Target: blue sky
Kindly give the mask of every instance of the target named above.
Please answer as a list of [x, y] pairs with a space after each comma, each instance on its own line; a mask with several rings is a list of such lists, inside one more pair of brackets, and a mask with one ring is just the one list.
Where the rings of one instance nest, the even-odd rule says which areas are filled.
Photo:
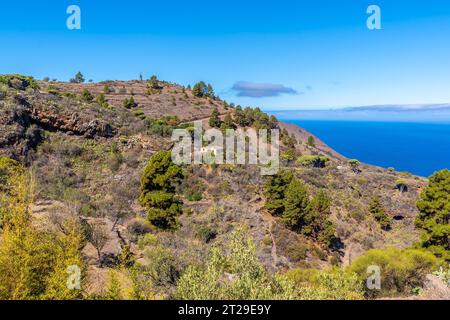
[[[260, 1], [246, 0], [187, 1], [97, 0], [4, 1], [0, 7], [0, 73], [20, 73], [66, 80], [81, 70], [87, 79], [98, 81], [108, 79], [137, 79], [140, 73], [147, 77], [154, 73], [163, 79], [183, 84], [191, 84], [202, 79], [212, 84], [223, 99], [245, 105], [260, 106], [267, 110], [282, 109], [315, 109], [364, 105], [450, 103], [450, 2], [446, 0], [370, 0], [327, 1], [323, 0]], [[66, 26], [66, 8], [72, 4], [79, 5], [82, 11], [82, 30], [68, 30]], [[366, 8], [372, 4], [379, 5], [382, 15], [382, 30], [368, 30], [366, 26]]]

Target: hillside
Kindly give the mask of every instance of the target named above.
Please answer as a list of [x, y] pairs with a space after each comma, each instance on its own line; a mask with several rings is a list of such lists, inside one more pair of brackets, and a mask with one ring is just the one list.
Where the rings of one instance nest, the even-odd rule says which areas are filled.
[[[66, 218], [74, 216], [91, 226], [102, 225], [105, 231], [103, 246], [87, 241], [81, 252], [87, 262], [88, 294], [100, 294], [107, 284], [109, 270], [116, 265], [125, 249], [143, 266], [152, 266], [153, 261], [165, 261], [155, 272], [165, 273], [165, 278], [154, 284], [157, 298], [172, 297], [177, 279], [188, 265], [204, 263], [212, 246], [223, 246], [239, 226], [247, 226], [256, 246], [257, 257], [270, 273], [283, 272], [296, 268], [323, 269], [333, 265], [346, 267], [369, 249], [391, 246], [406, 248], [418, 241], [420, 233], [413, 224], [417, 215], [416, 200], [428, 181], [420, 177], [364, 164], [352, 166], [348, 159], [337, 153], [307, 131], [291, 124], [279, 123], [285, 138], [292, 137], [295, 158], [304, 155], [323, 155], [329, 159], [324, 167], [302, 166], [291, 159], [285, 159], [281, 165], [305, 183], [312, 198], [324, 189], [331, 200], [331, 219], [336, 229], [334, 246], [325, 246], [315, 239], [287, 228], [280, 217], [269, 213], [266, 207], [265, 177], [261, 176], [257, 166], [221, 166], [193, 165], [185, 168], [183, 180], [175, 188], [183, 203], [183, 212], [179, 218], [179, 227], [172, 231], [159, 229], [146, 223], [146, 210], [139, 202], [141, 176], [151, 156], [159, 151], [171, 149], [170, 133], [173, 128], [187, 125], [194, 120], [203, 120], [206, 126], [215, 107], [223, 119], [226, 114], [235, 115], [237, 108], [215, 97], [198, 97], [188, 88], [162, 81], [149, 85], [149, 81], [112, 81], [96, 83], [35, 82], [14, 77], [0, 85], [0, 155], [18, 160], [33, 172], [36, 184], [36, 193], [32, 212], [40, 228], [56, 230]], [[377, 195], [391, 223], [389, 228], [383, 229], [369, 212], [369, 206]], [[283, 141], [282, 154], [289, 149]]]

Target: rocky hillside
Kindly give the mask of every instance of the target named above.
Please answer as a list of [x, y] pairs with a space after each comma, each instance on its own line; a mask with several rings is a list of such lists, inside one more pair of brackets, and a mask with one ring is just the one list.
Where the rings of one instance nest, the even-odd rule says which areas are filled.
[[[177, 273], [187, 265], [204, 261], [211, 247], [226, 242], [231, 232], [239, 225], [247, 225], [255, 242], [259, 259], [271, 272], [284, 271], [294, 268], [324, 268], [331, 265], [347, 265], [368, 249], [390, 246], [408, 247], [419, 238], [413, 222], [418, 213], [415, 203], [419, 193], [426, 183], [423, 178], [351, 161], [333, 151], [317, 138], [303, 129], [293, 125], [280, 123], [283, 134], [290, 142], [283, 141], [283, 154], [289, 150], [297, 157], [308, 155], [324, 155], [329, 160], [324, 167], [304, 166], [286, 156], [282, 164], [284, 169], [291, 171], [308, 186], [311, 195], [315, 195], [321, 190], [326, 190], [331, 200], [331, 219], [335, 225], [338, 244], [329, 248], [306, 236], [293, 231], [285, 226], [279, 217], [271, 215], [266, 208], [265, 179], [255, 166], [190, 166], [186, 168], [184, 179], [177, 187], [177, 193], [183, 200], [183, 213], [180, 217], [180, 227], [174, 231], [163, 231], [155, 229], [146, 222], [146, 210], [138, 203], [140, 179], [149, 158], [159, 150], [168, 150], [171, 146], [170, 129], [187, 125], [194, 120], [201, 119], [206, 122], [215, 108], [222, 115], [235, 115], [236, 108], [215, 97], [198, 97], [188, 88], [160, 81], [155, 84], [147, 81], [113, 81], [101, 83], [89, 83], [35, 82], [29, 77], [2, 78], [0, 89], [0, 154], [21, 161], [34, 173], [38, 187], [33, 213], [44, 228], [55, 228], [64, 217], [75, 215], [91, 226], [103, 225], [105, 244], [87, 243], [82, 251], [89, 263], [90, 292], [101, 291], [107, 275], [107, 268], [115, 263], [126, 246], [139, 261], [145, 264], [157, 253], [146, 248], [158, 244], [157, 249], [176, 261]], [[389, 228], [382, 228], [369, 211], [370, 204], [377, 195], [391, 222]], [[173, 289], [168, 284], [167, 292]]]

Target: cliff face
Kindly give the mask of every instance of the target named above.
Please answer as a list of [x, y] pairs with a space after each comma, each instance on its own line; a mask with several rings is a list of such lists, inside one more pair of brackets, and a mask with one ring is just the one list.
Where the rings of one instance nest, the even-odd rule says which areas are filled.
[[[299, 154], [324, 154], [331, 160], [325, 168], [303, 168], [288, 162], [282, 164], [306, 183], [312, 195], [325, 188], [332, 199], [332, 211], [341, 245], [335, 253], [325, 249], [315, 242], [285, 228], [279, 218], [271, 216], [264, 207], [263, 185], [265, 181], [257, 167], [247, 166], [188, 166], [186, 177], [178, 191], [184, 202], [185, 212], [180, 219], [181, 227], [173, 233], [150, 230], [143, 223], [145, 211], [138, 203], [140, 177], [149, 158], [156, 151], [170, 148], [171, 142], [165, 128], [171, 120], [154, 121], [177, 116], [177, 123], [208, 118], [215, 107], [221, 114], [234, 113], [233, 109], [220, 100], [195, 97], [191, 91], [176, 85], [160, 82], [161, 88], [153, 93], [144, 81], [126, 81], [97, 84], [39, 83], [40, 89], [31, 88], [24, 82], [0, 87], [0, 154], [19, 159], [33, 169], [38, 183], [37, 208], [35, 213], [51, 222], [69, 214], [75, 214], [91, 222], [102, 221], [110, 225], [109, 244], [104, 247], [105, 263], [113, 262], [124, 243], [128, 244], [139, 259], [144, 259], [142, 248], [137, 243], [140, 235], [149, 232], [154, 233], [160, 244], [184, 260], [203, 259], [211, 245], [225, 240], [238, 224], [248, 225], [256, 242], [259, 257], [269, 269], [273, 271], [301, 266], [319, 268], [329, 265], [332, 257], [344, 266], [367, 249], [392, 245], [404, 247], [412, 244], [419, 237], [412, 224], [416, 214], [415, 201], [425, 182], [419, 177], [362, 164], [358, 170], [352, 170], [347, 160], [316, 138], [314, 147], [306, 143], [311, 134], [291, 124], [279, 124], [297, 139], [295, 147]], [[391, 230], [383, 231], [368, 211], [368, 203], [377, 195], [393, 221]], [[408, 192], [400, 192], [396, 187], [397, 179], [403, 179], [408, 186]], [[214, 237], [205, 239], [199, 237], [200, 230], [213, 230]], [[95, 262], [95, 250], [87, 246], [84, 253]], [[135, 103], [131, 108], [124, 107], [124, 100], [132, 98]], [[190, 197], [194, 191], [202, 195], [200, 200]], [[103, 104], [95, 101], [100, 94], [104, 94]], [[86, 89], [91, 93], [91, 98], [82, 97]]]

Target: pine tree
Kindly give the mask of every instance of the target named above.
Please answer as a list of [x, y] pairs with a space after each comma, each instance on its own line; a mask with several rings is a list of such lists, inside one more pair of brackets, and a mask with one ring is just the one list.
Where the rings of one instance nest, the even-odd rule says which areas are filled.
[[336, 230], [334, 225], [329, 219], [331, 215], [331, 201], [327, 194], [326, 194], [324, 190], [320, 190], [318, 194], [314, 197], [310, 204], [308, 209], [308, 213], [305, 220], [305, 225], [302, 229], [302, 233], [303, 233], [316, 239], [326, 245], [330, 246], [335, 237]]
[[200, 98], [204, 97], [208, 95], [208, 88], [205, 82], [201, 81], [197, 83], [196, 83], [193, 88], [192, 91], [193, 95]]
[[220, 120], [218, 109], [216, 108], [214, 108], [212, 112], [211, 116], [209, 120], [209, 125], [213, 128], [220, 128], [222, 123], [221, 118]]
[[307, 215], [309, 203], [309, 197], [308, 192], [306, 187], [300, 180], [294, 179], [288, 186], [285, 192], [283, 218], [287, 226], [293, 230], [300, 230], [305, 223], [305, 216]]
[[139, 200], [141, 204], [147, 208], [147, 219], [154, 225], [163, 229], [175, 229], [178, 225], [177, 218], [181, 212], [181, 202], [175, 197], [175, 188], [174, 183], [183, 177], [182, 168], [174, 164], [171, 159], [171, 151], [161, 151], [152, 156], [144, 171], [141, 181], [141, 194]]
[[417, 228], [423, 231], [420, 245], [434, 253], [437, 257], [442, 257], [450, 262], [450, 170], [442, 170], [430, 177], [428, 186], [424, 188], [417, 203], [417, 207], [420, 212], [415, 222]]
[[265, 185], [265, 189], [264, 194], [266, 198], [265, 208], [273, 215], [281, 215], [284, 211], [285, 207], [284, 206], [285, 191], [293, 179], [292, 172], [288, 171], [280, 171], [278, 174], [268, 177]]

